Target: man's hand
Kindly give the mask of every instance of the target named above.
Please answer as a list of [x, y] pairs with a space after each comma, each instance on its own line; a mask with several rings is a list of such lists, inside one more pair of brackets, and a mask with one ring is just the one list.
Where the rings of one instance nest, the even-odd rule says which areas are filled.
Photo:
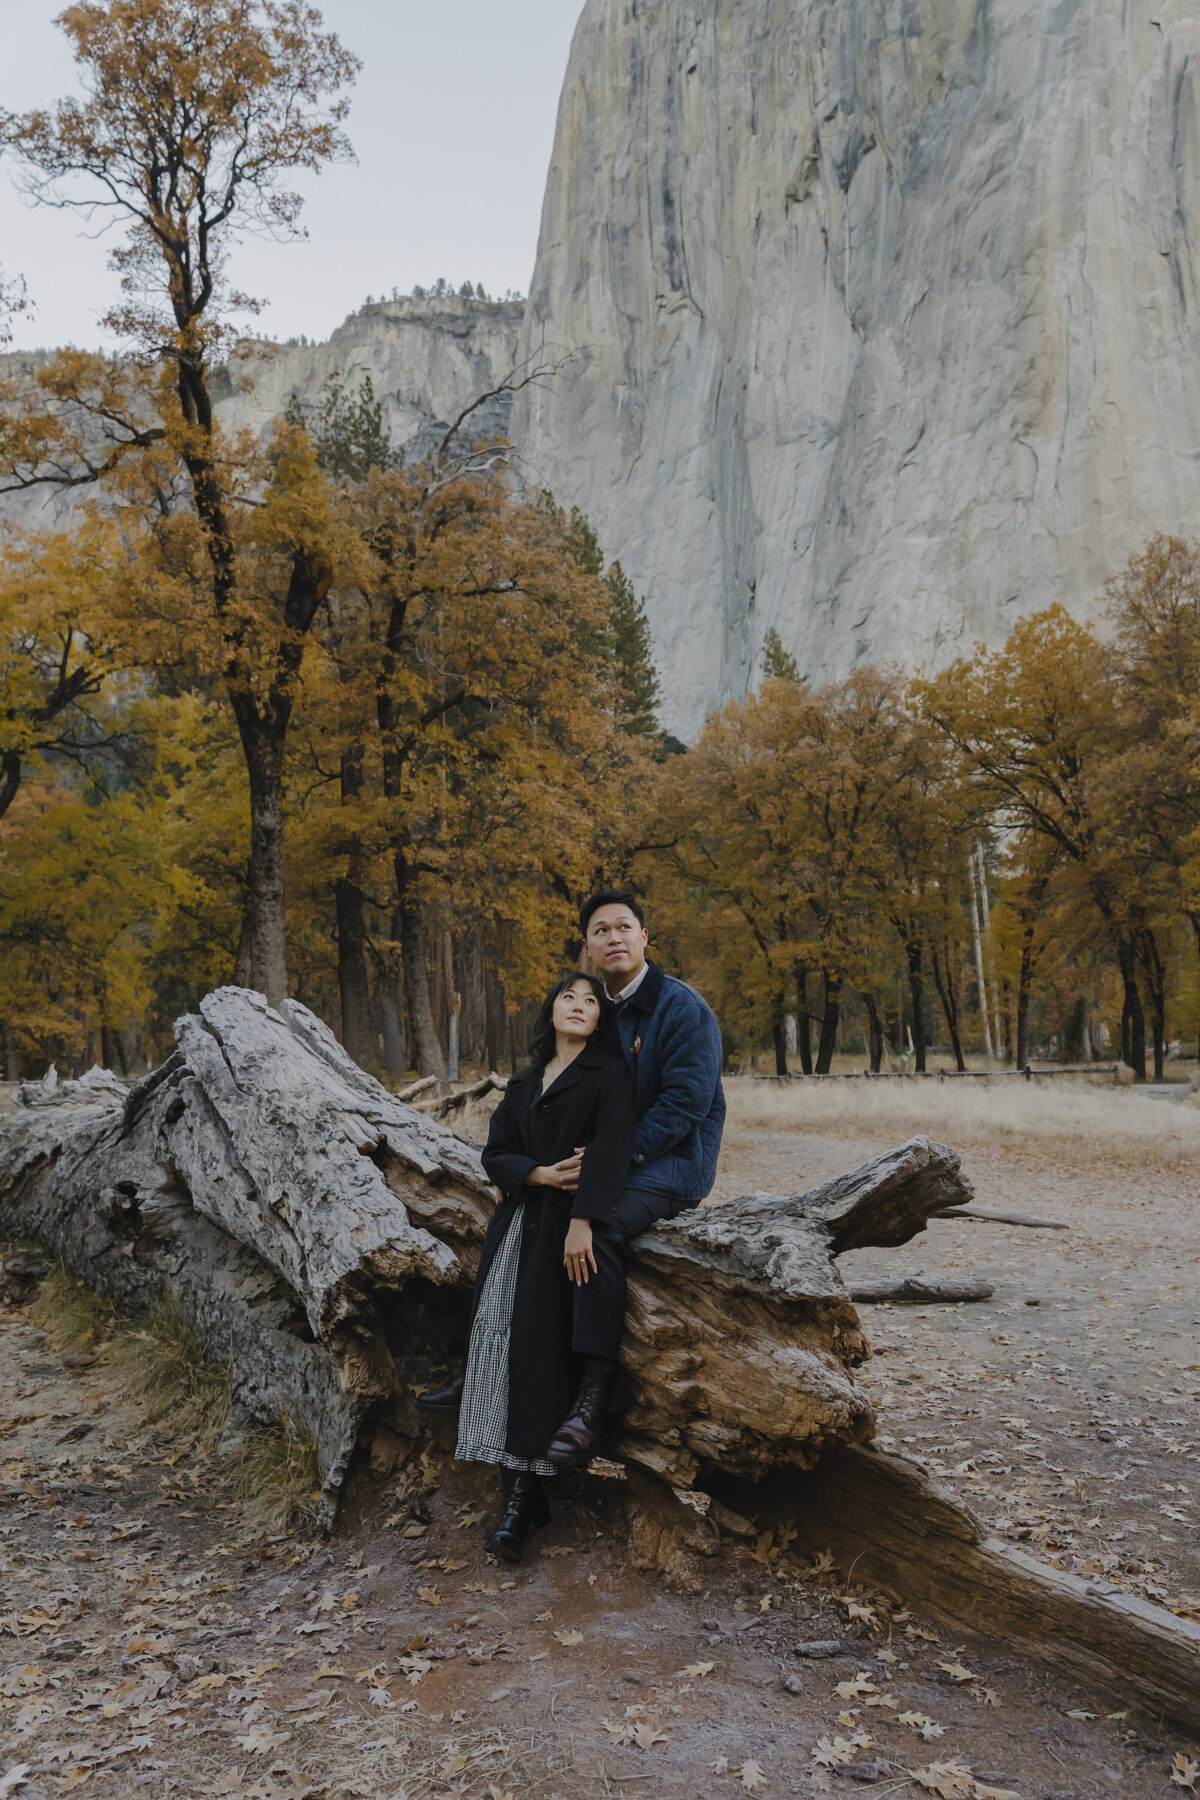
[[551, 1165], [540, 1165], [535, 1167], [526, 1178], [527, 1185], [542, 1185], [573, 1193], [578, 1189], [583, 1151], [577, 1151], [574, 1155]]
[[589, 1269], [595, 1273], [598, 1267], [594, 1256], [592, 1226], [589, 1220], [574, 1218], [570, 1222], [564, 1246], [564, 1265], [571, 1281], [577, 1285], [584, 1285], [589, 1279]]

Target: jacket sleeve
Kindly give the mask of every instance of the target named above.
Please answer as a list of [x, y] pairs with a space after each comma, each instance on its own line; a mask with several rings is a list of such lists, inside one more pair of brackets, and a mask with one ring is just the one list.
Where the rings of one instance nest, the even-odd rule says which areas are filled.
[[709, 1114], [719, 1084], [722, 1064], [722, 1047], [719, 1026], [710, 1009], [696, 998], [692, 1005], [674, 1007], [659, 1039], [659, 1093], [638, 1124], [634, 1152], [636, 1166], [662, 1158]]
[[633, 1153], [636, 1128], [636, 1117], [633, 1087], [623, 1058], [611, 1057], [604, 1070], [597, 1101], [595, 1133], [584, 1152], [580, 1180], [571, 1213], [571, 1217], [604, 1222], [611, 1220], [625, 1184]]
[[482, 1159], [488, 1178], [505, 1194], [519, 1195], [537, 1161], [526, 1152], [517, 1112], [506, 1092], [491, 1117], [488, 1138]]

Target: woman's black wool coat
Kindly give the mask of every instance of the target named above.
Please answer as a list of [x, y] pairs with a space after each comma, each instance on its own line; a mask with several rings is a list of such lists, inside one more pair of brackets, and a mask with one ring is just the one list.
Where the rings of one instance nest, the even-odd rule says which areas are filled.
[[[630, 1165], [636, 1128], [633, 1087], [624, 1059], [590, 1043], [542, 1094], [543, 1064], [535, 1064], [513, 1076], [492, 1119], [482, 1163], [503, 1197], [488, 1227], [476, 1282], [472, 1321], [491, 1261], [516, 1210], [522, 1235], [510, 1340], [507, 1449], [517, 1457], [542, 1458], [574, 1399], [583, 1364], [572, 1352], [573, 1288], [561, 1260], [572, 1215], [602, 1223], [611, 1217]], [[569, 1158], [581, 1146], [585, 1147], [579, 1188], [575, 1196], [552, 1187], [525, 1185], [530, 1170]]]

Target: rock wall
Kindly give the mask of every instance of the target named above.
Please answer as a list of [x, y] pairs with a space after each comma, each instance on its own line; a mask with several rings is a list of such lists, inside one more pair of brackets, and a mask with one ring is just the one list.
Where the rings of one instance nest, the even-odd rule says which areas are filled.
[[[330, 376], [339, 373], [352, 389], [369, 373], [394, 445], [403, 446], [411, 461], [427, 452], [465, 405], [500, 382], [513, 366], [518, 352], [523, 312], [521, 302], [486, 302], [451, 297], [418, 299], [411, 297], [368, 305], [346, 319], [325, 343], [272, 346], [220, 386], [217, 412], [224, 426], [265, 427], [285, 410], [294, 391], [303, 402], [315, 403]], [[472, 428], [472, 435], [507, 431], [510, 403], [507, 397], [479, 410]]]
[[709, 707], [756, 680], [763, 635], [774, 626], [813, 677], [832, 676], [866, 660], [940, 663], [981, 639], [999, 642], [1018, 615], [1058, 599], [1086, 614], [1107, 577], [1155, 529], [1196, 530], [1200, 439], [1200, 336], [1196, 292], [1200, 218], [1199, 19], [1189, 0], [588, 0], [579, 23], [562, 97], [525, 338], [575, 353], [554, 386], [518, 398], [511, 427], [538, 479], [584, 510], [646, 596], [674, 730], [694, 734]]
[[[214, 378], [217, 417], [227, 430], [248, 427], [263, 432], [285, 411], [294, 392], [303, 404], [316, 405], [330, 376], [338, 373], [352, 390], [369, 373], [393, 443], [404, 448], [409, 460], [419, 460], [444, 433], [447, 426], [470, 401], [495, 386], [511, 371], [518, 356], [524, 304], [467, 300], [453, 296], [405, 299], [368, 305], [352, 315], [323, 343], [264, 344], [260, 352]], [[0, 497], [0, 520], [36, 529], [67, 522], [81, 502], [79, 491], [65, 498], [49, 488]], [[480, 409], [472, 421], [471, 436], [506, 432], [511, 402], [507, 396]], [[27, 369], [46, 359], [46, 353], [14, 354], [9, 363]]]

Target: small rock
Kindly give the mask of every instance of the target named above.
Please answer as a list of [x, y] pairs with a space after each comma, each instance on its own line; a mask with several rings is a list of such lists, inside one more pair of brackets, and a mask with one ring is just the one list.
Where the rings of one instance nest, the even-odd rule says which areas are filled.
[[885, 1766], [873, 1761], [869, 1762], [846, 1764], [839, 1772], [851, 1779], [864, 1784], [875, 1783], [885, 1771]]
[[176, 1659], [176, 1671], [181, 1680], [188, 1681], [197, 1678], [201, 1671], [200, 1659], [193, 1654], [184, 1652], [178, 1655]]
[[64, 1356], [62, 1360], [64, 1368], [75, 1373], [91, 1367], [99, 1360], [99, 1352], [95, 1350], [80, 1350]]
[[1034, 1307], [1040, 1306], [1040, 1298], [1034, 1297], [1027, 1297], [1024, 1302], [1025, 1306]]
[[810, 1640], [799, 1642], [793, 1646], [793, 1654], [806, 1659], [824, 1659], [853, 1654], [852, 1647], [840, 1640]]
[[782, 1684], [784, 1689], [792, 1695], [801, 1695], [805, 1692], [804, 1683], [798, 1675], [792, 1674], [783, 1677]]
[[82, 1642], [77, 1640], [62, 1640], [49, 1646], [45, 1652], [46, 1657], [51, 1660], [71, 1660], [80, 1654], [83, 1648]]

